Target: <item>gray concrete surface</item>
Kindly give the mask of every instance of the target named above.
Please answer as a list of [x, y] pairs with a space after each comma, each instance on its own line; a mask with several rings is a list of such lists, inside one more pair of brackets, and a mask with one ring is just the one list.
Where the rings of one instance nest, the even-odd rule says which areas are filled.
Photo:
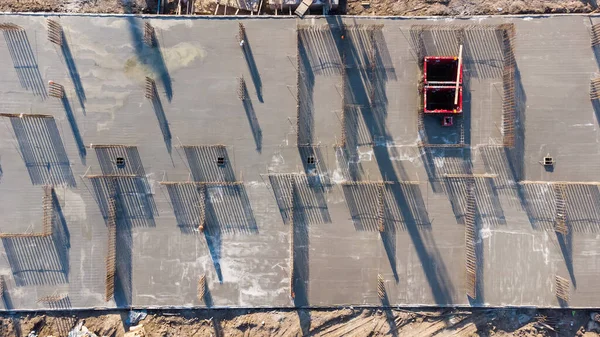
[[[49, 238], [5, 238], [1, 249], [0, 274], [5, 278], [4, 309], [31, 309], [53, 307], [37, 299], [51, 295], [69, 295], [62, 305], [78, 308], [126, 306], [191, 306], [240, 307], [378, 305], [377, 275], [382, 273], [391, 305], [563, 306], [580, 307], [598, 306], [600, 296], [595, 287], [600, 268], [600, 193], [596, 185], [569, 185], [566, 190], [568, 236], [554, 233], [554, 192], [548, 183], [522, 184], [518, 181], [597, 182], [600, 159], [598, 120], [589, 96], [590, 79], [597, 75], [598, 63], [590, 46], [591, 17], [581, 16], [442, 19], [304, 18], [169, 18], [53, 16], [64, 28], [67, 48], [48, 42], [44, 16], [2, 14], [0, 23], [11, 22], [24, 28], [25, 34], [5, 31], [0, 43], [0, 113], [48, 114], [54, 119], [0, 118], [0, 231], [6, 233], [42, 232], [43, 184], [55, 185], [55, 226], [65, 231]], [[467, 28], [465, 116], [454, 129], [442, 129], [435, 118], [426, 119], [426, 138], [417, 131], [419, 66], [413, 37], [415, 25], [496, 25], [513, 22], [516, 30], [515, 48], [522, 111], [515, 149], [502, 149], [503, 88], [501, 39], [488, 31]], [[138, 177], [121, 181], [116, 255], [118, 282], [114, 299], [104, 300], [108, 236], [102, 183], [85, 175], [132, 173]], [[444, 173], [461, 174], [494, 174], [495, 178], [476, 178], [478, 279], [478, 296], [469, 300], [465, 288], [465, 184], [444, 177]], [[199, 198], [193, 187], [185, 193], [159, 183], [195, 181], [243, 181], [243, 188], [211, 186], [206, 188], [207, 220], [205, 233], [197, 232]], [[363, 181], [409, 181], [413, 184], [392, 184], [384, 192], [385, 233], [377, 231], [377, 196], [369, 187], [344, 185], [351, 179]], [[423, 38], [429, 55], [444, 55], [459, 49], [454, 36], [438, 31]], [[374, 34], [377, 45], [376, 80], [369, 80], [369, 30], [357, 27], [379, 25]], [[294, 217], [295, 299], [290, 298], [290, 214]], [[556, 274], [571, 281], [569, 302], [557, 300], [554, 281]], [[459, 142], [461, 123], [465, 133], [466, 148], [419, 148], [419, 140], [441, 144]], [[155, 27], [159, 47], [152, 49], [142, 43], [144, 21]], [[62, 100], [45, 95], [48, 80], [64, 85], [67, 97]], [[144, 97], [145, 75], [156, 79], [158, 98], [154, 103]], [[206, 274], [210, 299], [197, 300], [197, 281]], [[323, 27], [300, 36], [303, 47], [298, 61], [297, 25]], [[90, 147], [99, 144], [134, 145], [130, 150], [107, 151]], [[238, 21], [244, 24], [247, 38], [244, 54], [237, 41]], [[225, 144], [225, 150], [189, 150], [181, 146]], [[538, 163], [548, 153], [557, 161], [551, 173]], [[238, 99], [239, 76], [245, 79], [248, 101]], [[126, 168], [115, 167], [116, 157], [125, 157]], [[309, 154], [317, 158], [315, 168], [305, 164]], [[219, 155], [228, 158], [223, 168], [215, 163]], [[341, 147], [343, 122], [346, 127], [346, 147]], [[341, 22], [349, 27], [342, 42]]]

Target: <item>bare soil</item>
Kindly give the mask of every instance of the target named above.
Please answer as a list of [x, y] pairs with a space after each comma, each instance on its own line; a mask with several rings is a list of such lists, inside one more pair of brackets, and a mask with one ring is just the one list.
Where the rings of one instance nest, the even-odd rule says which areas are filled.
[[600, 327], [591, 317], [591, 312], [584, 310], [486, 309], [465, 310], [453, 309], [422, 310], [395, 310], [345, 308], [334, 310], [280, 310], [276, 311], [231, 309], [227, 310], [148, 311], [148, 316], [132, 325], [127, 323], [128, 311], [50, 312], [38, 314], [16, 314], [0, 316], [0, 335], [13, 337], [30, 336], [44, 337], [51, 336], [67, 336], [74, 328], [79, 331], [90, 330], [88, 335], [80, 332], [74, 336], [115, 336], [131, 337], [154, 336], [259, 336], [456, 336], [466, 337], [479, 336], [508, 336], [531, 337], [554, 336], [598, 336], [597, 331]]
[[[341, 7], [341, 12], [350, 15], [381, 15], [404, 16], [452, 16], [475, 15], [520, 14], [569, 13], [588, 13], [597, 10], [598, 6], [596, 0], [340, 0], [346, 4]], [[0, 0], [0, 11], [11, 12], [59, 12], [82, 13], [156, 13], [158, 0]], [[214, 10], [216, 0], [190, 0], [195, 2], [196, 14], [211, 14]], [[167, 2], [166, 13], [174, 13], [178, 0], [162, 0], [163, 3]], [[220, 0], [221, 4], [225, 4], [229, 0]], [[263, 6], [263, 11], [267, 9], [268, 6]], [[231, 0], [231, 6], [236, 1]]]

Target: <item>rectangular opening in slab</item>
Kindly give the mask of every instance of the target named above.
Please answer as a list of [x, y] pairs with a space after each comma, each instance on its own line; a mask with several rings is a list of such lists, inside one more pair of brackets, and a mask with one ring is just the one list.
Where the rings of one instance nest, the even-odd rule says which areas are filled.
[[450, 56], [452, 57], [425, 57], [424, 62], [424, 84], [449, 84], [456, 83], [457, 77], [457, 71], [460, 71], [459, 80], [459, 84], [462, 84], [462, 64], [459, 70], [459, 62], [458, 57]]
[[450, 114], [462, 112], [462, 87], [459, 87], [458, 104], [454, 105], [456, 88], [454, 87], [438, 87], [426, 86], [424, 89], [424, 113], [448, 113]]

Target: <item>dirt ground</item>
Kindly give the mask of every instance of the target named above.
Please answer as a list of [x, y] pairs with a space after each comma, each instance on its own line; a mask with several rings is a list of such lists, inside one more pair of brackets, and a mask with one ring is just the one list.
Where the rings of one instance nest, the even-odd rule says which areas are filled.
[[467, 310], [449, 309], [427, 310], [393, 310], [344, 308], [336, 310], [281, 310], [277, 311], [232, 309], [228, 310], [189, 310], [156, 312], [148, 311], [145, 318], [131, 322], [129, 311], [51, 312], [40, 314], [24, 314], [0, 315], [0, 336], [27, 337], [67, 336], [71, 337], [96, 336], [150, 337], [187, 336], [338, 336], [498, 336], [540, 337], [545, 336], [599, 336], [600, 325], [592, 319], [594, 313], [584, 310], [484, 309]]
[[[523, 14], [562, 13], [585, 13], [597, 10], [597, 0], [591, 0], [394, 0], [347, 0], [346, 4], [342, 6], [341, 11], [350, 15], [390, 15], [411, 16], [434, 15], [454, 16], [461, 15]], [[0, 0], [0, 11], [13, 12], [60, 12], [83, 13], [156, 13], [158, 0]], [[208, 14], [213, 13], [216, 0], [189, 0], [195, 2], [196, 14]], [[163, 0], [169, 2], [165, 11], [173, 13], [179, 0]], [[220, 0], [221, 4], [229, 2], [232, 7], [238, 0]], [[268, 6], [262, 6], [264, 12]]]

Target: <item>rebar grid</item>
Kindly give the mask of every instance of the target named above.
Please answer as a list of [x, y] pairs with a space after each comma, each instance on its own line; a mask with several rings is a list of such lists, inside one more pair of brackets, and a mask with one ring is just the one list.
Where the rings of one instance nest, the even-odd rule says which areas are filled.
[[0, 117], [17, 118], [48, 118], [52, 119], [55, 117], [52, 115], [43, 114], [39, 114], [15, 113], [0, 113]]
[[43, 210], [42, 223], [42, 232], [34, 233], [0, 233], [0, 238], [19, 238], [42, 237], [47, 237], [53, 235], [54, 204], [53, 195], [54, 191], [54, 187], [50, 185], [43, 186], [44, 194], [42, 201]]
[[175, 147], [180, 148], [226, 148], [226, 145], [222, 144], [201, 144], [199, 145], [178, 145]]
[[93, 149], [104, 148], [137, 148], [137, 146], [135, 145], [117, 144], [92, 144], [88, 147]]
[[503, 87], [504, 91], [503, 104], [502, 127], [503, 139], [503, 145], [512, 149], [515, 145], [516, 112], [517, 107], [515, 82], [516, 62], [514, 52], [515, 38], [516, 32], [513, 24], [504, 24], [499, 27], [500, 28], [503, 40], [503, 56], [504, 60], [503, 71]]
[[295, 226], [294, 216], [295, 194], [295, 176], [290, 176], [289, 178], [291, 186], [291, 192], [289, 198], [290, 213], [289, 218], [289, 239], [290, 245], [289, 249], [290, 259], [290, 281], [289, 279], [290, 287], [290, 295], [293, 300], [295, 298], [295, 294], [294, 290], [295, 284], [295, 244], [294, 240]]
[[44, 296], [39, 298], [38, 297], [37, 303], [55, 303], [59, 302], [67, 297], [67, 294], [57, 294], [55, 295]]
[[61, 46], [63, 45], [63, 33], [62, 26], [56, 21], [48, 18], [47, 22], [48, 36], [48, 40], [53, 43], [58, 45]]
[[466, 294], [471, 298], [476, 298], [477, 270], [475, 244], [476, 203], [475, 194], [475, 182], [474, 178], [466, 178], [466, 186], [467, 198], [465, 216], [465, 247], [466, 255], [465, 253], [466, 275]]
[[379, 185], [378, 183], [377, 196], [377, 220], [378, 228], [379, 232], [384, 232], [385, 230], [385, 205], [384, 198], [385, 188], [385, 184], [381, 183]]
[[559, 184], [553, 184], [554, 197], [555, 205], [555, 216], [554, 227], [555, 231], [564, 235], [568, 235], [568, 228], [566, 224], [567, 218], [566, 200], [566, 196], [565, 185]]
[[217, 181], [211, 182], [213, 181], [188, 181], [184, 182], [174, 181], [162, 181], [158, 183], [161, 185], [196, 185], [200, 187], [205, 186], [238, 186], [243, 185], [243, 181]]
[[0, 23], [0, 30], [13, 30], [11, 31], [18, 30], [23, 30], [23, 28], [15, 24], [11, 23]]

